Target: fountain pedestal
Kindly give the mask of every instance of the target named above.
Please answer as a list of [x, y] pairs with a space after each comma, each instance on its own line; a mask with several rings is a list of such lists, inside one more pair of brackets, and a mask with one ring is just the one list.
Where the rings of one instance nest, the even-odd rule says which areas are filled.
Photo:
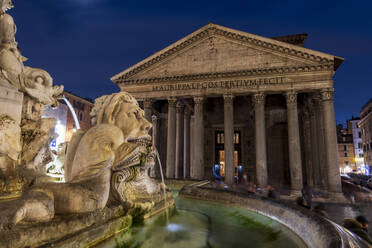
[[18, 165], [17, 162], [21, 148], [20, 138], [21, 136], [21, 130], [19, 126], [21, 121], [23, 98], [23, 93], [19, 92], [17, 88], [5, 82], [0, 81], [0, 199], [6, 199], [16, 197], [20, 195], [22, 188], [22, 183], [17, 170]]
[[7, 115], [10, 117], [14, 120], [15, 120], [16, 124], [20, 124], [22, 112], [23, 97], [23, 93], [19, 92], [17, 88], [9, 84], [4, 83], [0, 81], [0, 113], [3, 114]]

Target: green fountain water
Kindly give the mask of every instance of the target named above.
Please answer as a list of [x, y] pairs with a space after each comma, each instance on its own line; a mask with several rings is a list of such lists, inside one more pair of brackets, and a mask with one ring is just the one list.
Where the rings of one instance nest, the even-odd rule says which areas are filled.
[[226, 206], [211, 202], [188, 199], [180, 197], [176, 197], [175, 203], [176, 207], [173, 213], [169, 217], [169, 222], [167, 223], [165, 213], [146, 220], [144, 223], [137, 223], [128, 232], [119, 234], [104, 243], [99, 245], [100, 248], [111, 248], [115, 247], [126, 248], [166, 248], [170, 247], [183, 248], [220, 248], [232, 247], [236, 248], [245, 247], [263, 247], [265, 248], [274, 247], [278, 248], [283, 247], [287, 248], [294, 247], [306, 247], [301, 238], [280, 223], [269, 218], [243, 209], [230, 206]]

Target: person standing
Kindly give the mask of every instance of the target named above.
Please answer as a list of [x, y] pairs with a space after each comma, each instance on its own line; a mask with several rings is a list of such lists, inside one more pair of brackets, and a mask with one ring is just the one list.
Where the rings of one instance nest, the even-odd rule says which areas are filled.
[[276, 190], [274, 186], [270, 185], [269, 184], [267, 188], [268, 190], [268, 197], [274, 199], [280, 199], [280, 195], [278, 191]]
[[345, 219], [344, 222], [343, 226], [347, 229], [349, 230], [363, 239], [367, 242], [372, 245], [372, 239], [370, 235], [368, 233], [368, 225], [369, 221], [364, 216], [360, 215], [361, 216], [358, 216], [354, 219]]
[[312, 206], [312, 204], [313, 192], [311, 187], [307, 186], [306, 186], [301, 190], [303, 201], [304, 199], [304, 203], [310, 210]]

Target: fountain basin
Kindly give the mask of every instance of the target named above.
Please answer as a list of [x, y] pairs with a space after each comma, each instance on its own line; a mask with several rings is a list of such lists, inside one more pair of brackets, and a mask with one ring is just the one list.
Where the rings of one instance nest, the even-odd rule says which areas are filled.
[[233, 247], [237, 248], [250, 247], [279, 248], [283, 247], [288, 248], [304, 248], [306, 246], [302, 239], [283, 225], [278, 222], [266, 217], [239, 207], [228, 206], [215, 202], [191, 199], [183, 197], [177, 197], [175, 205], [176, 207], [169, 215], [169, 221], [165, 214], [161, 214], [145, 221], [142, 225], [134, 225], [129, 231], [118, 235], [110, 240], [97, 246], [96, 248], [131, 247], [152, 248], [150, 247], [165, 248], [169, 248], [173, 247], [182, 248], [216, 248]]
[[280, 202], [256, 195], [229, 191], [220, 189], [211, 188], [207, 186], [203, 187], [185, 186], [179, 193], [180, 196], [188, 198], [217, 202], [221, 204], [243, 208], [256, 213], [270, 218], [284, 225], [294, 233], [301, 237], [306, 247], [312, 247], [316, 248], [323, 247], [368, 247], [368, 245], [357, 237], [336, 224], [306, 209], [292, 205], [284, 204]]

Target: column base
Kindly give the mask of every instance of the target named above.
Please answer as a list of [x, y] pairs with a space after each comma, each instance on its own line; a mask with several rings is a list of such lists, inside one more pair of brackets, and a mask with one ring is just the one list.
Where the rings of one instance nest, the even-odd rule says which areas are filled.
[[290, 190], [289, 198], [294, 200], [298, 199], [297, 198], [302, 196], [301, 190]]
[[302, 196], [302, 194], [300, 190], [290, 190], [289, 195], [286, 194], [280, 195], [280, 199], [284, 200], [295, 201], [297, 198]]
[[315, 197], [313, 198], [313, 202], [331, 203], [353, 203], [351, 200], [346, 198], [343, 194], [344, 193], [339, 193], [327, 191], [322, 192], [324, 193], [325, 197]]
[[327, 200], [331, 202], [340, 203], [350, 203], [350, 200], [346, 199], [344, 195], [343, 194], [343, 193], [328, 192], [328, 198]]

